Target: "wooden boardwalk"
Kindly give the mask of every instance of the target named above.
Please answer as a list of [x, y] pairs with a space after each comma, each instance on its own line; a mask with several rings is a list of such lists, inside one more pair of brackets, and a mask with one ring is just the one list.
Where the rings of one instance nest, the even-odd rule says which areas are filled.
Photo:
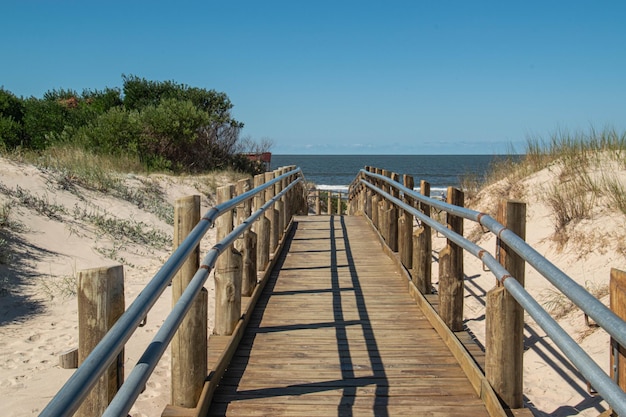
[[334, 416], [391, 416], [400, 415], [423, 416], [480, 416], [488, 414], [465, 374], [444, 342], [408, 294], [406, 285], [393, 262], [381, 249], [377, 235], [362, 216], [305, 216], [296, 218], [292, 234], [250, 320], [247, 330], [213, 398], [209, 415], [214, 416]]

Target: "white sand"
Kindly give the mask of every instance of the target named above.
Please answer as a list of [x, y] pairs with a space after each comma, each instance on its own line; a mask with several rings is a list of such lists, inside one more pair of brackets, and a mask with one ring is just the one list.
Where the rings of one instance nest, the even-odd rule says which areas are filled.
[[[52, 174], [30, 166], [0, 159], [0, 185], [12, 191], [19, 187], [40, 198], [67, 209], [55, 220], [17, 202], [16, 198], [0, 193], [0, 206], [9, 201], [15, 202], [9, 218], [22, 224], [10, 233], [11, 260], [8, 265], [0, 265], [0, 395], [5, 416], [37, 415], [74, 371], [58, 367], [58, 354], [77, 346], [77, 315], [76, 296], [63, 296], [64, 289], [70, 288], [76, 273], [84, 269], [124, 263], [126, 300], [127, 307], [168, 257], [171, 249], [148, 248], [108, 236], [74, 214], [75, 209], [144, 223], [171, 236], [172, 227], [144, 209], [114, 196], [77, 187], [75, 192], [64, 190]], [[623, 216], [600, 212], [577, 228], [581, 236], [602, 224], [595, 238], [574, 242], [559, 252], [551, 238], [554, 230], [548, 208], [541, 201], [541, 192], [524, 196], [529, 203], [527, 240], [539, 251], [583, 285], [607, 285], [610, 267], [626, 268], [624, 252], [617, 243], [625, 235]], [[528, 319], [524, 377], [526, 398], [535, 415], [597, 415], [607, 404], [587, 394], [585, 382], [532, 321]], [[495, 284], [495, 279], [468, 255], [465, 260], [466, 270], [466, 324], [484, 342], [484, 294]], [[148, 179], [130, 176], [124, 182], [130, 187], [142, 187], [142, 181], [152, 181], [161, 188], [170, 203], [183, 195], [202, 194], [202, 213], [214, 203], [211, 191], [215, 181], [189, 178], [152, 177]], [[166, 354], [131, 412], [131, 416], [159, 416], [169, 399], [169, 353]], [[588, 329], [579, 310], [575, 309], [559, 321], [604, 369], [608, 369], [608, 336], [601, 330]], [[148, 324], [136, 332], [126, 349], [125, 366], [128, 374], [170, 309], [170, 293], [167, 289], [148, 317]], [[542, 303], [547, 300], [549, 286], [535, 271], [527, 268], [526, 286]], [[533, 191], [549, 181], [551, 173], [547, 170], [528, 179], [523, 188]], [[478, 244], [491, 251], [495, 248], [495, 238], [485, 236]], [[209, 312], [213, 311], [213, 281], [209, 278], [207, 285], [210, 301]], [[203, 242], [202, 254], [209, 248], [215, 236], [213, 230]], [[483, 197], [481, 210], [493, 209], [493, 202]], [[441, 247], [445, 240], [436, 237], [434, 247]], [[209, 333], [212, 326], [212, 313], [209, 314]], [[601, 299], [608, 304], [608, 296]]]

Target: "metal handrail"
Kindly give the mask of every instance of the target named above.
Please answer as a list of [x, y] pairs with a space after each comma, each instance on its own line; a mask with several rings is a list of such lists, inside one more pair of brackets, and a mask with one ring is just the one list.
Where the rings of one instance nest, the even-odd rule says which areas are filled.
[[427, 197], [408, 188], [384, 176], [361, 170], [366, 175], [386, 182], [412, 198], [453, 215], [474, 221], [484, 226], [533, 267], [552, 284], [571, 300], [599, 325], [603, 328], [616, 340], [622, 345], [626, 347], [626, 323], [607, 307], [589, 293], [581, 286], [533, 248], [525, 241], [487, 214], [466, 208], [453, 205]]
[[[118, 320], [44, 409], [39, 416], [69, 416], [73, 415], [100, 377], [117, 357], [134, 332], [172, 280], [174, 276], [218, 217], [224, 213], [253, 198], [256, 194], [293, 175], [301, 174], [301, 168], [296, 168], [234, 198], [209, 209], [187, 237], [172, 254], [135, 300]], [[161, 332], [166, 323], [170, 326], [175, 326], [174, 333], [190, 306], [183, 306], [181, 302], [189, 304], [200, 290], [201, 285], [195, 291], [195, 285], [190, 289], [192, 283], [196, 282], [197, 273], [186, 289], [159, 331], [120, 390], [126, 392], [125, 386], [144, 379], [145, 371], [149, 369], [148, 377], [154, 368], [150, 363], [142, 363], [147, 359], [151, 361], [160, 350], [164, 350], [172, 337]], [[299, 176], [274, 198], [270, 200], [246, 220], [246, 227], [242, 230], [241, 225], [211, 249], [203, 261], [203, 266], [212, 252], [216, 258], [236, 237], [231, 236], [236, 230], [239, 234], [251, 226], [251, 217], [256, 218], [303, 178]], [[132, 390], [132, 395], [141, 391], [143, 384]], [[116, 396], [111, 405], [120, 403]], [[126, 401], [119, 409], [126, 409]], [[126, 415], [123, 413], [109, 415]], [[199, 272], [204, 269], [201, 265]]]
[[[358, 183], [364, 185], [422, 221], [485, 263], [494, 275], [571, 361], [619, 415], [626, 415], [626, 394], [538, 303], [516, 279], [509, 279], [511, 275], [489, 252], [426, 215], [419, 210], [368, 182], [363, 178]], [[537, 266], [536, 251], [512, 232], [486, 214], [435, 200], [415, 192], [384, 176], [360, 170], [367, 176], [384, 181], [413, 198], [423, 203], [464, 218], [478, 222], [496, 234], [519, 255], [552, 282], [545, 274], [546, 267], [540, 270]], [[594, 302], [599, 304], [615, 318], [609, 319], [603, 316], [607, 314], [596, 307], [583, 309], [591, 311], [598, 317], [602, 316], [600, 320], [593, 318], [610, 334], [620, 332], [626, 323], [592, 296]], [[560, 272], [559, 283], [570, 281], [582, 290], [586, 291], [543, 257], [545, 262]], [[622, 332], [617, 339], [619, 344], [626, 334]], [[612, 328], [607, 330], [601, 323], [608, 323]]]

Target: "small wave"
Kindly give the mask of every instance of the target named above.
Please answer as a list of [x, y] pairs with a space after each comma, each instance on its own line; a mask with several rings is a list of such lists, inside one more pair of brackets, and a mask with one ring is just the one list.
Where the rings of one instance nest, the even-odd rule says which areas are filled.
[[[349, 185], [337, 185], [321, 184], [316, 186], [317, 189], [323, 191], [339, 192], [343, 193], [347, 193], [349, 189]], [[431, 187], [431, 196], [440, 198], [444, 196], [447, 191], [447, 187]], [[421, 188], [417, 187], [413, 191], [419, 192]]]

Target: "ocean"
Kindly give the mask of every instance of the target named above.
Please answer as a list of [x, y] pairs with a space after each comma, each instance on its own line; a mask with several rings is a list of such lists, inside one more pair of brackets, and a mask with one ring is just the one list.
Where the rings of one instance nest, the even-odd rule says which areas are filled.
[[[468, 175], [473, 175], [482, 180], [494, 161], [510, 156], [488, 155], [272, 155], [271, 166], [275, 168], [288, 165], [295, 165], [301, 167], [306, 180], [314, 183], [321, 189], [346, 191], [349, 185], [354, 179], [358, 172], [366, 166], [371, 166], [384, 169], [401, 174], [412, 175], [418, 190], [420, 180], [425, 180], [431, 183], [431, 191], [433, 195], [440, 194], [449, 186], [460, 186], [461, 178]], [[514, 154], [513, 158], [520, 157]]]

